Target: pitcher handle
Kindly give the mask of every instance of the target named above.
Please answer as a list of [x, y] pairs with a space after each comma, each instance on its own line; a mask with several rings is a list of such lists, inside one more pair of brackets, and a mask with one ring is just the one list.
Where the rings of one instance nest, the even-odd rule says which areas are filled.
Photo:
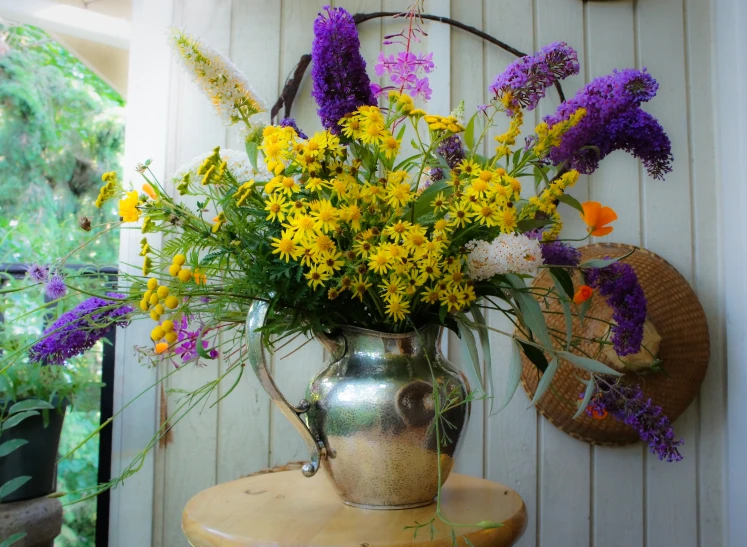
[[281, 412], [291, 423], [299, 433], [308, 447], [310, 454], [310, 462], [303, 465], [302, 472], [305, 477], [312, 477], [318, 471], [321, 458], [326, 456], [326, 450], [322, 443], [316, 440], [310, 430], [300, 416], [309, 410], [309, 402], [304, 399], [296, 406], [291, 405], [279, 390], [271, 375], [266, 362], [264, 353], [263, 334], [256, 330], [264, 326], [270, 303], [256, 300], [250, 307], [247, 317], [247, 335], [249, 360], [260, 383], [271, 399]]

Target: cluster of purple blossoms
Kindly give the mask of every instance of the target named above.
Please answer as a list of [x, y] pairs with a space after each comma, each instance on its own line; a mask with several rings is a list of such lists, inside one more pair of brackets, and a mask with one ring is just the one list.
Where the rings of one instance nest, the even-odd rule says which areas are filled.
[[296, 123], [295, 119], [287, 117], [282, 119], [279, 123], [279, 127], [289, 127], [293, 128], [298, 136], [302, 139], [308, 139], [308, 136], [300, 130]]
[[580, 251], [571, 245], [559, 241], [541, 242], [541, 250], [544, 264], [548, 266], [567, 266], [576, 267], [580, 263], [581, 257]]
[[347, 114], [353, 112], [362, 105], [375, 105], [376, 101], [370, 86], [370, 81], [366, 71], [366, 63], [360, 53], [360, 43], [355, 23], [350, 13], [344, 9], [326, 6], [314, 22], [314, 38], [312, 48], [312, 56], [313, 64], [311, 73], [313, 84], [312, 94], [318, 105], [318, 113], [325, 128], [334, 133], [339, 133], [340, 129], [337, 122]]
[[[183, 363], [198, 359], [197, 345], [200, 334], [204, 326], [201, 324], [193, 330], [189, 331], [189, 321], [186, 316], [182, 316], [181, 319], [174, 321], [174, 329], [177, 334], [178, 338], [174, 345], [173, 353], [181, 357]], [[218, 349], [212, 348], [208, 352], [211, 359], [217, 358], [219, 354]], [[207, 350], [210, 343], [202, 339], [203, 349]]]
[[67, 294], [67, 288], [63, 276], [56, 272], [52, 273], [48, 266], [37, 264], [32, 264], [27, 268], [26, 275], [29, 280], [35, 283], [44, 284], [44, 293], [47, 298], [51, 300], [57, 300], [63, 297]]
[[643, 338], [643, 328], [647, 313], [647, 300], [633, 268], [628, 264], [616, 262], [603, 268], [591, 268], [584, 271], [584, 276], [588, 285], [599, 290], [600, 294], [605, 297], [608, 304], [613, 310], [612, 318], [615, 323], [612, 327], [612, 340], [616, 353], [622, 357], [639, 352]]
[[544, 118], [549, 127], [566, 120], [582, 107], [587, 112], [579, 123], [565, 134], [560, 145], [551, 149], [549, 157], [554, 165], [564, 163], [584, 174], [591, 174], [598, 166], [599, 160], [615, 150], [624, 149], [642, 160], [652, 177], [661, 178], [671, 170], [672, 155], [670, 142], [664, 131], [654, 118], [640, 109], [640, 104], [654, 98], [658, 89], [658, 83], [646, 70], [627, 69], [597, 78], [583, 88], [571, 99], [561, 104], [555, 114]]
[[[419, 74], [432, 72], [435, 67], [432, 59], [433, 53], [415, 53], [408, 51], [387, 55], [382, 51], [379, 55], [375, 68], [376, 74], [380, 76], [388, 75], [395, 87], [414, 96], [418, 96], [424, 100], [430, 100], [432, 92], [427, 75], [419, 78]], [[382, 93], [384, 89], [374, 83], [373, 88], [376, 94]]]
[[[454, 169], [465, 157], [461, 139], [458, 135], [453, 135], [444, 139], [439, 145], [436, 152], [442, 157], [450, 168]], [[440, 168], [435, 168], [430, 171], [431, 178], [434, 182], [443, 179], [443, 170]]]
[[[106, 335], [113, 326], [128, 326], [127, 315], [133, 311], [132, 306], [113, 300], [108, 300], [97, 297], [92, 297], [84, 301], [71, 310], [63, 314], [45, 330], [41, 340], [30, 349], [29, 357], [32, 362], [39, 362], [49, 365], [61, 365], [68, 359], [86, 352], [99, 340]], [[124, 298], [122, 294], [110, 293], [106, 296], [119, 299]]]
[[50, 272], [49, 267], [44, 265], [36, 264], [32, 264], [27, 267], [26, 275], [29, 280], [35, 283], [46, 283], [48, 280]]
[[495, 78], [488, 89], [505, 103], [507, 115], [513, 116], [517, 110], [524, 108], [531, 111], [545, 95], [545, 90], [559, 81], [571, 75], [578, 74], [580, 69], [577, 52], [564, 42], [555, 42], [546, 46], [537, 53], [520, 58], [509, 65], [506, 70]]
[[662, 414], [661, 407], [653, 404], [650, 398], [645, 400], [639, 385], [631, 386], [614, 385], [607, 388], [598, 389], [597, 393], [587, 408], [588, 414], [609, 412], [614, 418], [630, 426], [636, 430], [642, 440], [648, 444], [652, 453], [657, 455], [660, 459], [669, 462], [682, 461], [682, 456], [677, 448], [685, 442], [681, 439], [676, 439], [668, 417]]

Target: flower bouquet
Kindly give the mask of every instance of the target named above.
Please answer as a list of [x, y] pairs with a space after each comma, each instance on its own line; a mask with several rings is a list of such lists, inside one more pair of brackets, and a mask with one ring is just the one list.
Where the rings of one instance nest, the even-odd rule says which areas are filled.
[[[639, 106], [654, 97], [658, 84], [646, 70], [625, 69], [594, 80], [537, 126], [533, 135], [518, 143], [525, 117], [557, 82], [580, 71], [576, 52], [565, 43], [554, 43], [513, 63], [489, 85], [493, 99], [465, 120], [462, 105], [450, 113], [429, 113], [423, 105], [431, 93], [427, 74], [435, 68], [431, 55], [411, 51], [420, 33], [420, 2], [403, 14], [408, 23], [400, 35], [386, 40], [402, 50], [379, 58], [374, 69], [392, 85], [380, 86], [369, 81], [353, 17], [343, 9], [326, 7], [314, 23], [312, 86], [323, 130], [300, 129], [291, 118], [272, 126], [261, 120], [267, 106], [228, 59], [186, 32], [174, 31], [171, 38], [179, 57], [228, 124], [241, 127], [246, 151], [214, 149], [180, 169], [169, 181], [155, 180], [146, 161], [137, 168], [144, 181], [133, 187], [108, 173], [98, 198], [100, 208], [116, 202], [123, 228], [141, 223], [142, 275], [122, 275], [118, 294], [101, 295], [75, 312], [75, 328], [54, 324], [30, 353], [34, 359], [62, 359], [87, 349], [105, 325], [141, 318], [154, 321], [150, 337], [137, 351], [149, 359], [207, 366], [220, 355], [234, 363], [219, 380], [189, 395], [203, 401], [227, 375], [240, 375], [248, 358], [262, 382], [307, 441], [312, 461], [303, 469], [308, 476], [324, 465], [346, 503], [375, 507], [408, 506], [431, 502], [448, 474], [471, 401], [478, 397], [495, 398], [489, 381], [482, 379], [480, 353], [491, 371], [490, 330], [512, 338], [517, 356], [500, 360], [500, 366], [511, 366], [510, 381], [494, 406], [505, 407], [518, 385], [523, 353], [542, 373], [534, 401], [547, 391], [560, 359], [570, 362], [587, 381], [577, 413], [598, 412], [608, 402], [615, 415], [623, 415], [627, 398], [642, 408], [636, 389], [617, 383], [621, 373], [579, 350], [571, 327], [563, 334], [547, 329], [541, 301], [560, 301], [569, 326], [573, 317], [584, 318], [592, 297], [608, 298], [615, 311], [610, 344], [621, 357], [640, 350], [647, 305], [633, 270], [617, 258], [580, 263], [579, 252], [561, 238], [562, 212], [581, 216], [588, 229], [578, 240], [610, 234], [616, 213], [597, 202], [579, 203], [566, 191], [615, 149], [638, 156], [652, 177], [661, 178], [671, 169], [671, 147], [663, 128]], [[280, 395], [264, 365], [262, 346], [274, 350], [300, 334], [319, 338], [330, 352], [330, 364], [311, 384], [305, 400], [293, 407]], [[472, 359], [472, 389], [436, 348], [440, 329], [455, 331]], [[651, 420], [645, 434], [662, 458], [678, 459], [677, 440]], [[506, 333], [486, 324], [485, 309], [504, 314], [516, 329]], [[556, 283], [549, 290], [532, 287], [531, 279], [545, 269]], [[403, 448], [412, 465], [405, 478], [391, 461]], [[489, 156], [481, 155], [491, 127], [503, 127]], [[164, 235], [162, 247], [151, 246], [151, 234]], [[630, 291], [626, 297], [616, 289], [622, 282]]]

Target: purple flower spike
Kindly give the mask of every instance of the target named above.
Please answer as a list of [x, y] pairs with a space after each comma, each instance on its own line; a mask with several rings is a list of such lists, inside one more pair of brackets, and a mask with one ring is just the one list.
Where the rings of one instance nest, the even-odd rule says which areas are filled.
[[579, 123], [565, 134], [560, 145], [551, 149], [549, 156], [554, 166], [568, 161], [569, 167], [590, 175], [598, 166], [599, 160], [615, 150], [623, 149], [641, 159], [651, 175], [656, 178], [662, 178], [665, 173], [671, 171], [671, 145], [664, 131], [654, 118], [640, 109], [640, 104], [654, 97], [659, 85], [645, 70], [625, 69], [596, 79], [582, 89], [571, 99], [561, 104], [554, 115], [546, 117], [545, 121], [551, 127], [558, 123], [566, 120], [580, 108], [584, 108], [586, 113]]
[[49, 268], [46, 266], [38, 264], [33, 264], [28, 267], [26, 274], [29, 280], [35, 283], [45, 283], [48, 281], [49, 273]]
[[301, 131], [298, 127], [294, 118], [283, 118], [278, 125], [281, 127], [291, 127], [295, 130], [297, 135], [302, 139], [308, 139], [308, 136]]
[[340, 129], [337, 122], [347, 114], [353, 112], [362, 105], [375, 105], [376, 101], [370, 86], [370, 80], [366, 73], [366, 63], [360, 53], [360, 43], [357, 30], [353, 18], [345, 9], [326, 6], [314, 22], [314, 32], [315, 36], [312, 47], [312, 73], [313, 87], [312, 94], [318, 105], [318, 113], [325, 128], [334, 133], [339, 133]]
[[599, 389], [596, 396], [586, 409], [588, 414], [609, 412], [614, 418], [630, 426], [636, 430], [642, 440], [648, 444], [652, 453], [657, 455], [659, 459], [673, 462], [683, 460], [678, 448], [685, 443], [682, 439], [676, 439], [668, 417], [662, 414], [661, 407], [653, 404], [651, 399], [644, 399], [640, 386], [629, 386], [616, 385]]
[[525, 108], [532, 111], [545, 94], [545, 90], [557, 82], [571, 75], [578, 74], [580, 67], [576, 51], [564, 42], [555, 42], [546, 46], [540, 51], [534, 54], [523, 57], [510, 64], [504, 72], [495, 77], [489, 89], [496, 97], [507, 102], [506, 111], [509, 116], [513, 116], [518, 109]]
[[568, 266], [577, 267], [581, 259], [581, 253], [577, 249], [570, 245], [559, 241], [553, 241], [551, 242], [545, 242], [541, 243], [541, 250], [544, 264], [548, 266]]
[[605, 297], [608, 304], [613, 310], [612, 318], [616, 324], [612, 326], [612, 341], [616, 352], [621, 357], [639, 352], [643, 338], [643, 327], [647, 313], [647, 301], [634, 270], [630, 265], [617, 262], [603, 268], [592, 268], [584, 271], [585, 281], [593, 288], [598, 289], [601, 295]]
[[[41, 362], [48, 365], [61, 365], [68, 359], [82, 354], [88, 350], [110, 330], [112, 326], [127, 326], [128, 322], [126, 315], [132, 312], [133, 308], [129, 305], [92, 296], [71, 310], [65, 313], [44, 331], [42, 339], [30, 348], [29, 357], [32, 362]], [[107, 296], [114, 298], [124, 298], [121, 294], [112, 293]]]
[[45, 287], [45, 295], [52, 300], [57, 300], [64, 297], [67, 293], [67, 288], [65, 284], [64, 279], [59, 273], [55, 273], [49, 278]]

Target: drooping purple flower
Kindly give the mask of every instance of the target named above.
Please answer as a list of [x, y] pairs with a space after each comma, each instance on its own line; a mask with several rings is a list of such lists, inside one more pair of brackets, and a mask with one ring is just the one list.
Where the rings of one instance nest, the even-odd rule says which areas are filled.
[[460, 137], [457, 135], [453, 135], [446, 138], [438, 145], [437, 152], [440, 156], [442, 156], [451, 169], [454, 169], [465, 157], [464, 151]]
[[544, 264], [548, 266], [567, 266], [576, 267], [580, 263], [581, 257], [580, 251], [569, 244], [558, 241], [541, 242], [541, 250]]
[[612, 318], [615, 323], [612, 327], [612, 340], [616, 353], [621, 357], [639, 352], [643, 338], [643, 328], [647, 313], [647, 300], [634, 270], [631, 265], [616, 262], [603, 268], [591, 268], [584, 271], [584, 276], [587, 284], [593, 288], [597, 288], [613, 311]]
[[58, 273], [53, 273], [48, 280], [45, 287], [45, 295], [52, 300], [57, 300], [63, 297], [67, 294], [67, 288], [63, 277]]
[[[29, 358], [32, 362], [40, 362], [50, 365], [61, 365], [68, 359], [86, 352], [114, 326], [127, 326], [128, 322], [127, 315], [134, 310], [131, 306], [115, 300], [109, 300], [97, 297], [91, 297], [81, 303], [71, 310], [62, 315], [44, 331], [41, 340], [30, 349]], [[122, 294], [111, 293], [106, 296], [113, 298], [125, 298]]]
[[[662, 128], [654, 118], [639, 109], [640, 104], [654, 97], [658, 89], [658, 83], [646, 70], [626, 69], [596, 79], [582, 89], [571, 99], [561, 104], [553, 115], [545, 117], [545, 121], [551, 128], [558, 123], [568, 120], [578, 109], [583, 108], [586, 112], [580, 122], [565, 133], [560, 144], [550, 150], [549, 158], [555, 166], [567, 162], [569, 167], [590, 175], [598, 166], [599, 159], [617, 149], [624, 149], [643, 159], [648, 171], [658, 178], [671, 169], [671, 145]], [[654, 146], [650, 151], [647, 146]]]
[[375, 105], [376, 101], [370, 86], [370, 81], [366, 71], [366, 63], [360, 53], [360, 43], [357, 30], [352, 16], [345, 9], [326, 6], [314, 22], [314, 39], [312, 47], [312, 73], [313, 87], [312, 94], [318, 105], [318, 113], [325, 128], [334, 133], [339, 133], [340, 129], [337, 122], [347, 114], [353, 112], [362, 105]]
[[648, 443], [652, 454], [656, 454], [660, 459], [669, 462], [682, 461], [682, 456], [677, 448], [685, 442], [681, 439], [676, 439], [669, 418], [662, 414], [661, 407], [653, 404], [650, 398], [645, 400], [639, 385], [632, 386], [614, 385], [598, 389], [596, 395], [587, 408], [588, 414], [609, 412], [614, 418], [634, 428], [642, 440]]
[[580, 67], [576, 51], [564, 42], [554, 42], [544, 47], [537, 53], [520, 58], [510, 64], [504, 72], [495, 77], [489, 88], [494, 95], [503, 102], [508, 116], [513, 116], [518, 109], [524, 108], [531, 111], [545, 95], [545, 90], [560, 80], [574, 74], [578, 74]]
[[294, 118], [287, 117], [289, 118], [284, 118], [280, 121], [279, 126], [282, 127], [290, 127], [294, 129], [299, 137], [303, 139], [308, 139], [308, 136], [301, 131], [298, 127]]
[[590, 173], [597, 169], [599, 161], [615, 150], [624, 150], [642, 161], [648, 172], [653, 178], [663, 179], [665, 174], [671, 172], [673, 158], [671, 150], [671, 142], [661, 126], [654, 117], [636, 106], [614, 119], [595, 136], [588, 144], [589, 148], [584, 148], [577, 151], [571, 159], [570, 167], [585, 173]]
[[48, 281], [49, 273], [49, 268], [46, 266], [38, 264], [32, 264], [27, 267], [26, 275], [28, 279], [35, 283], [45, 283]]
[[[189, 330], [189, 321], [186, 316], [182, 316], [181, 319], [174, 321], [174, 327], [178, 337], [177, 341], [174, 345], [173, 353], [179, 355], [184, 363], [197, 359], [199, 355], [197, 351], [197, 344], [199, 337], [204, 325], [200, 324], [192, 330]], [[208, 353], [211, 359], [218, 358], [219, 352], [216, 348], [212, 348]], [[207, 350], [209, 346], [209, 341], [202, 340], [203, 349]]]

